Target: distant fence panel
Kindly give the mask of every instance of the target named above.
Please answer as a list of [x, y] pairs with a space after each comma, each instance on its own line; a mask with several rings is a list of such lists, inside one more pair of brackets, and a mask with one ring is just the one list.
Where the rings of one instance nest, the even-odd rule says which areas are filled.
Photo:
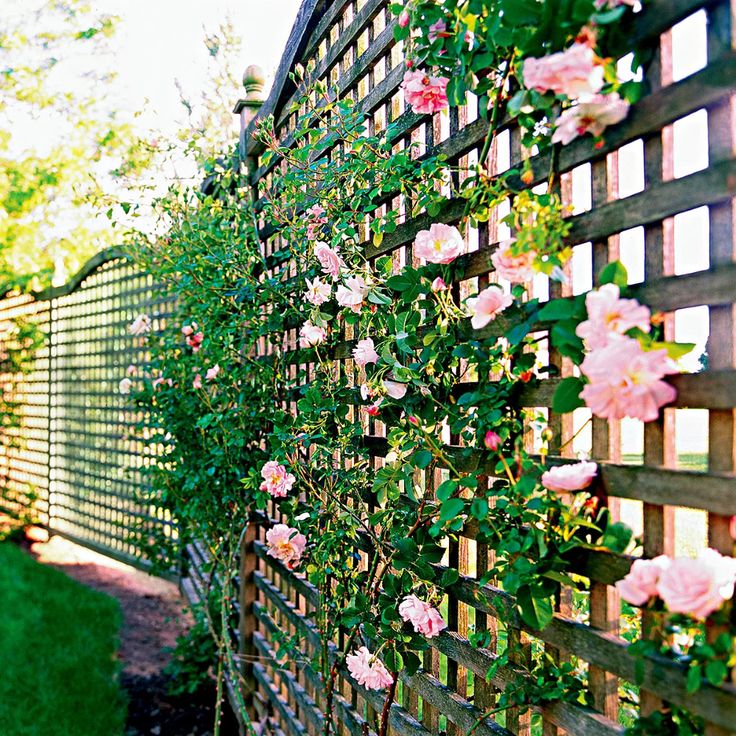
[[128, 327], [138, 314], [150, 315], [153, 329], [159, 328], [172, 308], [171, 299], [119, 251], [112, 250], [93, 258], [69, 284], [40, 293], [37, 299], [27, 296], [7, 298], [0, 303], [0, 325], [20, 313], [34, 315], [47, 335], [46, 343], [36, 357], [36, 368], [14, 388], [23, 406], [19, 434], [23, 437], [21, 447], [6, 449], [0, 462], [7, 478], [6, 487], [26, 483], [36, 488], [39, 518], [53, 534], [59, 534], [129, 563], [148, 566], [140, 551], [150, 539], [168, 537], [176, 547], [177, 528], [172, 518], [151, 499], [150, 482], [143, 471], [155, 451], [136, 436], [135, 426], [145, 424], [146, 416], [132, 407], [129, 397], [122, 395], [118, 386], [132, 364], [141, 371], [149, 358], [144, 338], [130, 335]]
[[[736, 511], [735, 442], [736, 370], [734, 328], [736, 294], [734, 97], [736, 74], [733, 19], [736, 6], [727, 0], [650, 0], [631, 30], [638, 43], [650, 46], [654, 59], [645, 72], [648, 90], [626, 121], [607, 132], [602, 147], [583, 137], [561, 150], [562, 192], [577, 207], [570, 238], [572, 282], [590, 290], [606, 262], [620, 258], [627, 264], [636, 295], [663, 314], [668, 338], [687, 339], [688, 323], [709, 334], [706, 369], [676, 377], [678, 401], [654, 423], [594, 421], [591, 433], [572, 439], [576, 429], [589, 417], [584, 410], [552, 422], [560, 455], [585, 450], [602, 465], [602, 496], [642, 537], [645, 556], [688, 552], [707, 543], [726, 554], [734, 553], [726, 522]], [[403, 675], [390, 732], [396, 734], [464, 734], [504, 687], [512, 673], [500, 670], [489, 684], [484, 680], [502, 638], [522, 645], [536, 636], [553, 656], [573, 656], [587, 672], [595, 709], [560, 703], [539, 708], [545, 734], [622, 734], [622, 704], [639, 696], [644, 711], [656, 710], [665, 701], [685, 706], [711, 723], [709, 733], [732, 733], [736, 728], [736, 688], [704, 686], [695, 696], [687, 695], [685, 670], [663, 659], [646, 663], [640, 692], [634, 687], [636, 662], [619, 633], [621, 603], [612, 584], [627, 572], [632, 559], [614, 554], [591, 554], [578, 571], [589, 580], [587, 617], [574, 621], [564, 599], [552, 624], [539, 633], [523, 625], [507, 593], [476, 581], [488, 566], [488, 553], [467, 528], [447, 552], [462, 575], [447, 603], [452, 630], [433, 639], [422, 670], [413, 677]], [[298, 112], [294, 103], [300, 95], [287, 75], [297, 64], [356, 102], [376, 134], [393, 122], [397, 147], [417, 141], [454, 164], [476, 161], [488, 128], [470, 106], [450, 115], [418, 116], [406, 108], [399, 87], [405, 70], [402, 48], [393, 38], [393, 19], [386, 0], [304, 0], [272, 92], [260, 115], [273, 114], [282, 144], [288, 144]], [[256, 527], [253, 544], [244, 551], [241, 584], [241, 642], [246, 682], [256, 688], [255, 707], [286, 734], [317, 734], [323, 722], [319, 675], [306, 665], [272, 666], [281, 631], [301, 633], [315, 652], [320, 643], [310, 618], [318, 603], [316, 590], [303, 578], [265, 555], [265, 527]], [[370, 733], [383, 698], [362, 689], [344, 675], [336, 708], [343, 734]], [[467, 294], [495, 280], [489, 257], [502, 237], [493, 218], [469, 239], [467, 265], [460, 289]], [[364, 232], [366, 256], [394, 255], [394, 263], [412, 262], [411, 243], [428, 218], [421, 216], [403, 223], [377, 247]], [[268, 190], [279, 162], [262, 159], [263, 149], [252, 139], [253, 125], [245, 127], [241, 144], [256, 202]], [[510, 127], [490, 155], [490, 175], [520, 163], [523, 155], [517, 130]], [[531, 734], [530, 715], [511, 710], [498, 722], [487, 721], [476, 729], [477, 734]], [[375, 449], [375, 469], [380, 468], [386, 445], [383, 424], [371, 421], [365, 442]], [[274, 264], [269, 276], [278, 278], [278, 251], [285, 246], [277, 233], [269, 233], [264, 256]], [[546, 386], [527, 395], [527, 405], [549, 414], [551, 392]], [[491, 630], [492, 648], [477, 650], [467, 641], [472, 628]], [[437, 219], [455, 223], [462, 214], [463, 202], [450, 201]], [[533, 159], [534, 185], [544, 180], [550, 161]], [[696, 35], [702, 41], [703, 65], [693, 57]], [[706, 140], [700, 158], [681, 154]], [[397, 196], [385, 207], [399, 209], [404, 205]], [[284, 341], [296, 351], [294, 331]]]

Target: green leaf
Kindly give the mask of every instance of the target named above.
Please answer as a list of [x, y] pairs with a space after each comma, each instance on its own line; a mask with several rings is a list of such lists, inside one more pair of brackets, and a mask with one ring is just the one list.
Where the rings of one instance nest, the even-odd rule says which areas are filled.
[[726, 665], [722, 660], [712, 660], [705, 665], [705, 674], [708, 681], [714, 686], [718, 686], [726, 679], [728, 672]]
[[574, 314], [576, 310], [576, 304], [573, 300], [567, 299], [553, 299], [544, 306], [538, 313], [538, 319], [546, 321], [555, 321], [565, 319], [570, 319]]
[[528, 585], [522, 585], [517, 592], [517, 604], [523, 621], [528, 625], [537, 630], [542, 630], [552, 621], [553, 615], [553, 605], [551, 596], [545, 594], [541, 591]]
[[446, 522], [455, 519], [464, 510], [465, 504], [464, 499], [454, 498], [450, 498], [442, 503], [440, 510], [440, 521]]
[[600, 283], [605, 284], [612, 283], [618, 286], [622, 289], [627, 287], [628, 283], [628, 276], [627, 271], [623, 264], [619, 261], [613, 261], [605, 266], [600, 275]]
[[567, 377], [562, 379], [556, 389], [553, 397], [552, 408], [555, 413], [567, 413], [572, 411], [585, 405], [583, 400], [579, 396], [585, 384], [580, 377]]
[[445, 480], [436, 490], [436, 495], [438, 500], [444, 501], [451, 497], [455, 492], [457, 490], [458, 484], [455, 480]]
[[433, 459], [432, 453], [426, 450], [420, 450], [415, 453], [412, 457], [413, 464], [420, 469], [424, 469], [429, 466]]
[[691, 665], [689, 668], [687, 673], [686, 684], [687, 693], [692, 694], [698, 691], [700, 688], [702, 680], [702, 673], [699, 665]]
[[482, 520], [487, 517], [489, 508], [487, 500], [482, 498], [474, 498], [470, 507], [470, 513], [472, 517], [478, 520]]
[[601, 540], [601, 545], [617, 553], [623, 553], [629, 545], [633, 535], [632, 529], [622, 522], [616, 522], [608, 525]]

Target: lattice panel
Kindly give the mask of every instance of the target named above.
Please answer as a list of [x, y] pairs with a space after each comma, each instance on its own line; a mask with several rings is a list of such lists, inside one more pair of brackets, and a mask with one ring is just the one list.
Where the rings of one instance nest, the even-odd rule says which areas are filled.
[[[734, 304], [736, 297], [736, 247], [734, 243], [734, 95], [736, 75], [732, 1], [652, 0], [638, 17], [632, 34], [638, 46], [649, 45], [655, 58], [645, 71], [647, 92], [625, 122], [607, 131], [602, 148], [582, 137], [560, 151], [561, 194], [574, 208], [569, 291], [560, 293], [541, 277], [534, 282], [533, 294], [541, 299], [589, 290], [607, 261], [620, 258], [628, 268], [635, 295], [661, 313], [670, 339], [710, 334], [706, 356], [675, 380], [679, 399], [655, 423], [593, 421], [591, 430], [572, 437], [589, 416], [584, 409], [564, 418], [549, 415], [554, 379], [525, 394], [525, 403], [548, 415], [560, 456], [588, 452], [602, 467], [601, 496], [643, 539], [643, 554], [691, 553], [708, 544], [727, 554], [734, 552], [726, 521], [736, 510], [734, 407], [736, 403]], [[434, 639], [421, 671], [411, 678], [403, 674], [390, 729], [394, 734], [464, 734], [510, 680], [504, 669], [488, 684], [484, 675], [506, 642], [541, 642], [554, 657], [573, 656], [587, 676], [595, 711], [566, 703], [540, 708], [543, 734], [619, 734], [638, 703], [647, 712], [667, 701], [682, 704], [712, 724], [710, 733], [731, 733], [736, 727], [736, 689], [704, 686], [695, 697], [686, 694], [684, 672], [670, 661], [646, 664], [642, 689], [634, 687], [635, 663], [619, 633], [621, 603], [611, 585], [628, 571], [632, 559], [607, 553], [591, 554], [577, 570], [591, 581], [584, 602], [573, 609], [569, 594], [562, 596], [555, 621], [541, 633], [527, 630], [504, 592], [475, 582], [489, 564], [489, 551], [475, 541], [471, 527], [447, 551], [445, 563], [457, 567], [462, 579], [445, 605], [451, 630]], [[367, 114], [370, 133], [380, 132], [393, 122], [397, 147], [414, 142], [456, 164], [476, 162], [488, 128], [472, 103], [447, 115], [417, 116], [405, 108], [399, 87], [405, 68], [385, 0], [306, 1], [294, 28], [280, 76], [262, 113], [274, 115], [282, 142], [290, 142], [297, 114], [291, 107], [299, 96], [285, 75], [296, 62], [313, 71], [310, 78], [334, 84]], [[302, 662], [279, 668], [272, 663], [279, 631], [304, 635], [312, 654], [320, 644], [308, 616], [316, 604], [316, 592], [305, 580], [265, 556], [263, 528], [251, 551], [256, 569], [243, 588], [257, 587], [254, 604], [246, 597], [242, 630], [253, 634], [242, 650], [261, 661], [245, 666], [277, 724], [288, 734], [319, 734], [323, 720], [318, 674]], [[489, 257], [497, 243], [507, 236], [498, 210], [487, 224], [468, 233], [463, 282], [455, 284], [456, 294], [467, 295], [495, 280]], [[397, 270], [411, 260], [414, 235], [433, 221], [458, 222], [465, 202], [451, 200], [437, 218], [423, 216], [404, 222], [376, 248], [364, 231], [366, 256], [392, 255]], [[343, 733], [359, 735], [373, 728], [383, 697], [366, 692], [344, 676], [336, 709]], [[264, 162], [248, 128], [240, 145], [247, 152], [255, 201], [271, 186], [278, 161]], [[508, 125], [489, 155], [489, 174], [500, 173], [523, 160], [518, 131]], [[529, 715], [512, 710], [478, 726], [477, 735], [539, 733]], [[365, 431], [380, 468], [386, 428], [373, 419]], [[480, 651], [467, 642], [472, 629], [489, 629], [493, 645]], [[285, 336], [294, 371], [311, 365], [300, 363], [295, 330]], [[548, 157], [532, 159], [535, 185], [547, 178]], [[265, 231], [267, 259], [284, 246], [278, 234]], [[404, 203], [395, 197], [384, 206], [404, 213]], [[694, 38], [701, 40], [706, 59], [696, 59]], [[548, 358], [566, 373], [571, 369], [553, 353]], [[443, 477], [424, 478], [429, 488]]]

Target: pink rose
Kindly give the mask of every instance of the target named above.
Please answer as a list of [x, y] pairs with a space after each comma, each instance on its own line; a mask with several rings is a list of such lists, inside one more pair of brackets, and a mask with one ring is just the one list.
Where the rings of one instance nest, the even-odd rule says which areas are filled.
[[202, 379], [201, 374], [197, 373], [194, 378], [192, 384], [193, 388], [196, 389], [201, 389], [202, 387]]
[[599, 92], [604, 82], [603, 66], [598, 65], [593, 50], [587, 45], [576, 43], [566, 50], [540, 58], [527, 58], [523, 65], [523, 76], [526, 87], [543, 93], [550, 90], [557, 94], [565, 95], [573, 99]]
[[221, 370], [218, 363], [207, 370], [205, 377], [206, 380], [209, 381], [213, 380], [217, 377]]
[[492, 451], [496, 451], [502, 443], [502, 438], [495, 432], [490, 430], [485, 433], [484, 442], [486, 448]]
[[446, 30], [446, 24], [444, 20], [440, 19], [433, 24], [429, 27], [428, 34], [428, 39], [430, 43], [439, 38], [447, 35]]
[[130, 364], [127, 368], [126, 371], [126, 375], [129, 376], [136, 376], [138, 371], [136, 366], [134, 364]]
[[118, 385], [120, 395], [126, 395], [130, 394], [133, 384], [130, 378], [124, 377], [126, 378], [121, 379]]
[[432, 282], [430, 287], [432, 292], [436, 293], [447, 290], [448, 286], [442, 278], [438, 276]]
[[387, 394], [392, 398], [398, 400], [402, 399], [405, 395], [407, 391], [407, 386], [406, 384], [390, 380], [384, 380], [383, 386]]
[[579, 136], [589, 133], [596, 137], [601, 135], [608, 126], [619, 123], [627, 117], [630, 105], [616, 93], [606, 95], [596, 95], [562, 112], [555, 122], [556, 129], [552, 137], [552, 142], [566, 145]]
[[625, 601], [636, 606], [643, 606], [653, 597], [657, 594], [657, 584], [663, 572], [670, 564], [671, 560], [665, 554], [650, 560], [644, 559], [638, 559], [633, 562], [629, 572], [623, 579], [618, 581], [615, 586]]
[[318, 241], [315, 245], [314, 250], [314, 254], [322, 266], [323, 273], [332, 276], [333, 279], [338, 277], [341, 268], [345, 266], [343, 259], [340, 256], [337, 248], [333, 249], [329, 247], [324, 241]]
[[657, 585], [657, 592], [671, 613], [688, 614], [700, 619], [704, 619], [722, 606], [723, 602], [732, 598], [736, 579], [736, 560], [730, 557], [725, 557], [713, 549], [706, 549], [701, 551], [696, 559], [682, 557], [674, 559], [660, 575]]
[[275, 461], [267, 461], [261, 469], [261, 474], [264, 479], [260, 486], [260, 490], [267, 491], [271, 496], [279, 498], [286, 496], [291, 489], [295, 481], [295, 476], [289, 473], [284, 466]]
[[360, 276], [350, 277], [345, 279], [345, 284], [337, 286], [336, 295], [336, 300], [339, 305], [348, 308], [357, 313], [361, 309], [365, 295], [368, 290], [365, 280]]
[[372, 690], [380, 690], [389, 687], [393, 682], [393, 677], [388, 671], [383, 663], [376, 657], [364, 646], [358, 649], [352, 654], [348, 655], [345, 660], [350, 674], [358, 683], [367, 689]]
[[431, 114], [444, 110], [448, 104], [446, 89], [449, 80], [444, 77], [433, 77], [420, 70], [415, 71], [407, 70], [404, 76], [402, 87], [406, 102], [416, 114]]
[[417, 233], [414, 243], [414, 255], [419, 258], [424, 258], [427, 262], [442, 264], [448, 264], [464, 252], [465, 246], [462, 236], [456, 227], [438, 223], [430, 225], [429, 230], [423, 230]]
[[141, 314], [134, 319], [134, 321], [130, 324], [128, 329], [130, 334], [134, 336], [141, 336], [150, 332], [152, 328], [152, 323], [150, 317], [146, 314]]
[[280, 523], [275, 525], [266, 533], [267, 549], [268, 554], [285, 564], [288, 568], [293, 569], [299, 562], [306, 547], [306, 538], [296, 529]]
[[368, 364], [376, 363], [380, 357], [375, 350], [374, 343], [371, 337], [358, 341], [353, 351], [353, 356], [355, 361], [358, 366], [363, 367]]
[[491, 255], [491, 261], [498, 275], [503, 278], [513, 283], [519, 283], [533, 279], [536, 274], [534, 263], [537, 255], [536, 251], [527, 251], [515, 256], [511, 252], [511, 246], [517, 241], [512, 238], [500, 243], [497, 250]]
[[321, 327], [313, 325], [310, 321], [306, 321], [302, 327], [299, 334], [299, 342], [300, 348], [308, 348], [313, 347], [322, 343], [326, 336], [325, 330]]
[[329, 300], [331, 296], [332, 287], [328, 284], [323, 282], [316, 276], [312, 281], [306, 278], [307, 290], [304, 295], [304, 298], [315, 306], [319, 306]]
[[194, 332], [196, 328], [194, 324], [192, 325], [186, 325], [181, 328], [181, 333], [186, 337], [190, 336]]
[[409, 595], [401, 603], [398, 610], [401, 617], [405, 622], [410, 622], [417, 633], [421, 633], [428, 638], [432, 638], [448, 627], [446, 623], [437, 609], [413, 595]]
[[581, 397], [596, 416], [609, 419], [634, 418], [647, 422], [657, 419], [661, 407], [675, 399], [677, 390], [662, 380], [665, 375], [677, 372], [665, 349], [645, 352], [636, 340], [626, 337], [620, 337], [609, 342], [605, 347], [594, 350], [586, 356], [580, 367], [581, 371], [590, 381], [582, 390]]
[[478, 330], [484, 327], [497, 317], [504, 310], [513, 303], [513, 296], [504, 293], [500, 287], [494, 285], [483, 290], [475, 297], [467, 300], [467, 304], [471, 311], [472, 315], [471, 324], [474, 329]]
[[201, 347], [203, 340], [203, 334], [201, 331], [190, 335], [186, 338], [186, 342], [189, 347], [191, 347], [193, 352], [196, 353]]
[[585, 341], [587, 348], [592, 350], [606, 346], [612, 337], [622, 335], [632, 328], [638, 328], [647, 334], [650, 330], [651, 314], [649, 309], [634, 299], [620, 299], [619, 287], [613, 284], [605, 284], [598, 289], [590, 292], [586, 296], [586, 307], [588, 319], [577, 326], [576, 334]]
[[409, 12], [404, 8], [399, 15], [398, 19], [398, 23], [399, 27], [404, 28], [409, 24], [410, 18]]
[[595, 462], [584, 461], [582, 462], [552, 467], [541, 475], [541, 482], [544, 487], [553, 492], [571, 492], [587, 488], [593, 481], [597, 473], [598, 467]]

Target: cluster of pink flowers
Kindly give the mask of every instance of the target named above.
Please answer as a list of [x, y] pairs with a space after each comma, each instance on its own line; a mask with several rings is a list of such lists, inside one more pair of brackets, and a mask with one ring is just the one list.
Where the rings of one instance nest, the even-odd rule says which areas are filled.
[[161, 385], [165, 384], [169, 386], [169, 387], [173, 387], [174, 383], [172, 378], [165, 378], [161, 376], [157, 376], [152, 382], [152, 386], [155, 390]]
[[621, 299], [618, 287], [608, 283], [586, 296], [587, 320], [579, 325], [576, 332], [584, 340], [589, 351], [580, 367], [581, 371], [588, 381], [581, 394], [586, 404], [596, 416], [608, 419], [634, 418], [647, 422], [657, 419], [661, 407], [675, 399], [677, 391], [662, 380], [667, 375], [677, 373], [677, 369], [665, 349], [645, 351], [637, 340], [627, 336], [626, 331], [636, 328], [646, 333], [651, 330], [649, 309], [632, 299]]
[[549, 490], [560, 493], [582, 490], [590, 486], [597, 474], [598, 467], [595, 462], [584, 461], [577, 463], [553, 467], [543, 473], [541, 477], [542, 485]]
[[359, 275], [349, 277], [345, 278], [344, 284], [338, 285], [336, 292], [336, 300], [339, 305], [350, 309], [354, 312], [359, 313], [369, 288], [364, 278]]
[[434, 637], [448, 627], [438, 610], [413, 594], [406, 597], [399, 606], [398, 610], [401, 617], [405, 622], [411, 623], [417, 633], [421, 633], [428, 638]]
[[505, 294], [499, 286], [491, 286], [480, 292], [476, 297], [468, 299], [466, 303], [471, 311], [472, 316], [471, 323], [472, 327], [477, 330], [481, 329], [495, 319], [503, 311], [513, 303], [513, 298], [510, 294]]
[[324, 217], [326, 210], [319, 205], [316, 204], [306, 210], [307, 222], [307, 237], [311, 240], [315, 239], [319, 234], [322, 228], [327, 222], [327, 218]]
[[323, 273], [330, 276], [334, 279], [338, 278], [341, 269], [345, 267], [345, 263], [340, 255], [337, 247], [332, 248], [326, 243], [322, 241], [318, 241], [314, 247], [314, 254], [322, 267]]
[[722, 555], [714, 549], [705, 549], [694, 559], [687, 557], [670, 558], [663, 555], [650, 560], [639, 559], [635, 561], [626, 577], [615, 584], [622, 598], [633, 605], [642, 606], [658, 596], [671, 613], [688, 614], [702, 620], [720, 608], [723, 602], [732, 598], [736, 581], [736, 560]]
[[189, 325], [182, 326], [181, 332], [185, 337], [186, 344], [191, 348], [194, 353], [198, 352], [201, 347], [203, 340], [203, 332], [199, 330], [198, 326], [196, 322], [193, 322]]
[[150, 317], [146, 314], [142, 314], [137, 316], [128, 328], [130, 334], [134, 336], [141, 336], [150, 332], [152, 328], [152, 322]]
[[435, 223], [430, 226], [429, 230], [423, 230], [417, 233], [414, 243], [414, 255], [432, 263], [449, 264], [465, 251], [465, 244], [462, 236], [456, 227], [440, 223]]
[[286, 468], [282, 465], [275, 461], [267, 461], [261, 469], [261, 475], [264, 479], [260, 486], [260, 489], [266, 491], [272, 496], [278, 498], [286, 497], [296, 480], [293, 474], [287, 472]]
[[310, 321], [306, 321], [300, 330], [299, 337], [299, 344], [301, 348], [307, 348], [314, 347], [322, 343], [326, 337], [326, 331], [321, 327], [315, 325]]
[[353, 351], [353, 357], [356, 363], [359, 367], [363, 367], [368, 364], [373, 364], [377, 362], [379, 358], [379, 356], [375, 350], [375, 346], [372, 338], [367, 338], [357, 342], [356, 346]]
[[536, 272], [534, 265], [537, 255], [535, 251], [529, 250], [516, 255], [511, 252], [512, 247], [517, 239], [511, 238], [500, 243], [497, 249], [491, 256], [491, 261], [498, 276], [514, 283], [520, 283], [531, 280], [535, 276]]
[[404, 76], [402, 86], [406, 102], [416, 114], [431, 114], [444, 110], [448, 105], [446, 89], [449, 80], [445, 77], [432, 76], [420, 70], [415, 71], [407, 70]]
[[393, 683], [393, 678], [383, 663], [363, 645], [353, 653], [347, 656], [345, 661], [351, 676], [362, 686], [370, 690], [380, 690], [388, 687]]
[[306, 547], [307, 541], [304, 535], [300, 533], [297, 529], [289, 527], [285, 524], [280, 523], [275, 525], [266, 533], [267, 551], [268, 554], [286, 565], [290, 569], [296, 567], [300, 561]]

